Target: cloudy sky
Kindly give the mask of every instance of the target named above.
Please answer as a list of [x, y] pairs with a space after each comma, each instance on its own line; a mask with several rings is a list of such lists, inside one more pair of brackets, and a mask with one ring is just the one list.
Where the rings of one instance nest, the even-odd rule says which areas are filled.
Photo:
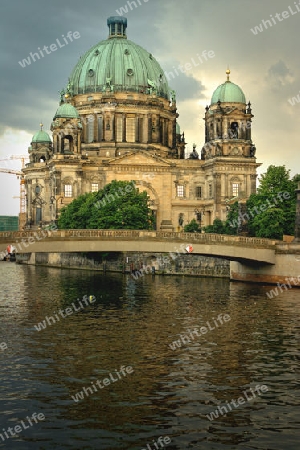
[[[131, 9], [125, 0], [52, 1], [30, 0], [10, 0], [1, 4], [0, 33], [2, 67], [0, 133], [0, 159], [13, 155], [25, 155], [33, 134], [38, 130], [41, 120], [47, 133], [59, 101], [59, 90], [66, 86], [69, 75], [81, 55], [98, 42], [107, 38], [108, 32], [106, 21], [109, 16], [116, 15], [118, 10], [127, 4], [128, 38], [145, 48], [156, 57], [164, 71], [171, 72], [180, 65], [190, 63], [205, 51], [213, 51], [215, 56], [183, 73], [179, 73], [171, 83], [171, 87], [176, 90], [180, 127], [185, 133], [189, 150], [194, 141], [201, 150], [204, 140], [204, 107], [209, 104], [214, 89], [226, 80], [225, 72], [229, 64], [231, 71], [231, 80], [241, 86], [247, 99], [251, 101], [254, 115], [253, 138], [257, 148], [257, 161], [263, 163], [259, 173], [264, 172], [270, 164], [283, 165], [291, 169], [292, 176], [299, 171], [299, 136], [300, 102], [293, 105], [288, 101], [300, 93], [300, 68], [299, 49], [300, 5], [296, 6], [293, 0], [170, 0], [136, 0], [136, 8], [132, 2]], [[0, 173], [0, 215], [17, 215], [19, 211], [19, 199], [12, 198], [19, 195], [19, 183], [16, 176]], [[18, 63], [40, 48], [49, 46], [58, 39], [63, 43], [62, 35], [67, 35], [68, 31], [79, 32], [80, 38], [23, 68]], [[21, 168], [21, 161], [0, 161], [0, 168]], [[252, 32], [256, 26], [261, 26], [261, 31]]]

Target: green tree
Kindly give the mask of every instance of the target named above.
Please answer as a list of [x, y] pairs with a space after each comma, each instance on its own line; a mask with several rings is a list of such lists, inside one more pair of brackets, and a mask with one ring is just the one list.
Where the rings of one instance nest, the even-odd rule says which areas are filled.
[[249, 234], [253, 236], [269, 238], [282, 239], [283, 234], [294, 235], [296, 208], [296, 193], [295, 191], [300, 175], [297, 175], [290, 180], [290, 171], [283, 166], [278, 166], [270, 165], [266, 173], [262, 175], [259, 186], [257, 190], [257, 194], [252, 194], [247, 202], [248, 226]]
[[59, 228], [64, 229], [153, 229], [153, 219], [152, 212], [148, 205], [148, 196], [146, 192], [141, 192], [135, 187], [134, 182], [120, 181], [114, 180], [98, 192], [85, 194], [73, 200], [72, 203], [61, 210], [61, 214], [58, 221]]
[[188, 224], [184, 226], [184, 232], [193, 232], [200, 233], [201, 231], [201, 227], [200, 227], [198, 222], [194, 219], [192, 219]]
[[273, 194], [274, 196], [281, 192], [289, 191], [291, 186], [290, 174], [290, 170], [283, 166], [278, 166], [270, 165], [267, 169], [266, 173], [262, 174], [261, 176], [259, 185], [257, 189], [257, 195], [269, 197]]
[[240, 223], [239, 222], [239, 206], [238, 201], [235, 201], [234, 203], [230, 205], [227, 214], [227, 218], [224, 225], [224, 234], [233, 235], [237, 235]]
[[224, 222], [223, 222], [218, 218], [216, 218], [213, 223], [212, 225], [209, 225], [204, 228], [204, 231], [207, 233], [213, 233], [222, 234], [226, 234], [226, 227]]
[[279, 208], [269, 208], [268, 210], [264, 211], [261, 215], [257, 215], [250, 221], [249, 226], [249, 233], [257, 237], [278, 239], [282, 239], [283, 234], [283, 230], [285, 226], [285, 217], [283, 209]]

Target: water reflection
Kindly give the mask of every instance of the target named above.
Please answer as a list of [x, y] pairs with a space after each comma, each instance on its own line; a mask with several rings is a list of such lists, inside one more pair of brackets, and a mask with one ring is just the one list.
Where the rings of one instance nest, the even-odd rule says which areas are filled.
[[[270, 301], [265, 294], [269, 287], [228, 282], [222, 279], [199, 279], [184, 277], [142, 277], [136, 282], [126, 275], [110, 274], [19, 266], [6, 264], [0, 268], [0, 275], [3, 299], [0, 310], [1, 333], [0, 341], [6, 340], [9, 346], [5, 353], [0, 353], [2, 428], [16, 423], [30, 412], [44, 412], [46, 421], [5, 443], [5, 448], [23, 449], [141, 449], [160, 436], [168, 436], [173, 440], [166, 449], [200, 449], [243, 448], [298, 449], [299, 393], [297, 378], [299, 371], [299, 290], [287, 291]], [[243, 391], [259, 384], [268, 385], [268, 392], [210, 423], [206, 415], [216, 408], [240, 397]], [[92, 394], [76, 404], [71, 396], [123, 366], [133, 366], [134, 371], [131, 375]], [[95, 295], [96, 302], [38, 332], [33, 326], [86, 295]], [[203, 326], [220, 314], [230, 314], [230, 321], [174, 350], [169, 347], [171, 343], [190, 330]]]

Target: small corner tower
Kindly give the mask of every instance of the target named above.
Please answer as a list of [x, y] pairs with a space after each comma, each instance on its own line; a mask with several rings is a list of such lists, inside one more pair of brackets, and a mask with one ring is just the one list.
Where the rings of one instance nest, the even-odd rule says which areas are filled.
[[52, 142], [50, 137], [43, 129], [43, 125], [41, 122], [40, 126], [40, 130], [33, 136], [31, 144], [28, 150], [29, 152], [30, 163], [38, 163], [41, 161], [45, 162], [50, 159], [53, 153]]
[[56, 112], [51, 125], [51, 130], [53, 133], [53, 145], [55, 154], [79, 154], [81, 150], [81, 140], [82, 126], [79, 114], [75, 107], [70, 103], [66, 102], [62, 102]]
[[256, 192], [256, 170], [261, 164], [257, 164], [255, 156], [256, 150], [252, 140], [252, 120], [253, 116], [250, 102], [246, 103], [246, 97], [241, 88], [230, 80], [230, 70], [226, 70], [227, 80], [216, 88], [212, 96], [210, 106], [206, 106], [205, 119], [205, 142], [201, 152], [201, 158], [204, 162], [204, 167], [206, 174], [208, 195], [212, 202], [212, 218], [226, 219], [226, 202], [232, 198], [241, 199], [248, 198], [251, 194]]
[[205, 143], [202, 154], [202, 159], [208, 159], [217, 156], [239, 156], [249, 158], [255, 156], [256, 149], [252, 142], [251, 129], [253, 116], [250, 101], [246, 106], [246, 98], [241, 88], [230, 81], [230, 69], [226, 71], [227, 77], [227, 81], [219, 86], [214, 92], [212, 97], [210, 106], [206, 108], [205, 119]]

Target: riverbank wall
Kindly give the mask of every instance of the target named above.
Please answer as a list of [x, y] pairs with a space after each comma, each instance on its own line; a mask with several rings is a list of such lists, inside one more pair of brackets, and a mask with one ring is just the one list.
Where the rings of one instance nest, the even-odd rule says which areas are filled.
[[87, 270], [92, 270], [104, 272], [119, 272], [136, 274], [142, 270], [146, 274], [182, 275], [191, 276], [229, 278], [230, 274], [230, 265], [229, 261], [224, 259], [199, 255], [175, 253], [171, 255], [168, 253], [122, 252], [105, 253], [101, 252], [77, 253], [46, 253], [23, 253], [17, 254], [17, 262], [21, 264]]

